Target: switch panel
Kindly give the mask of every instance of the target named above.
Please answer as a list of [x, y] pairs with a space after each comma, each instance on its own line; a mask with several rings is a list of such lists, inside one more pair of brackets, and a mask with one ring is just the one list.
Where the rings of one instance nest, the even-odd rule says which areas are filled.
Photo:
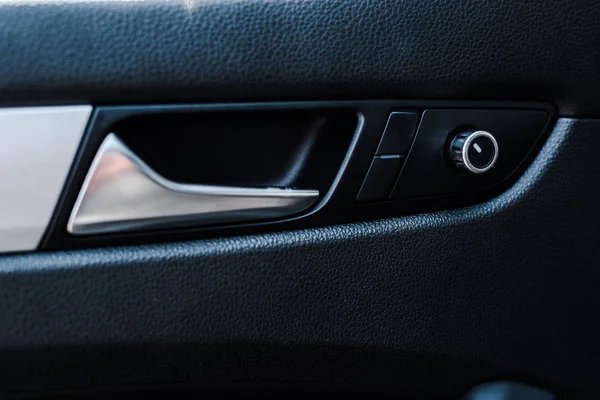
[[374, 158], [369, 170], [360, 190], [357, 201], [374, 201], [387, 199], [396, 179], [398, 173], [404, 160], [404, 156], [398, 155], [382, 155]]
[[398, 112], [392, 112], [389, 117], [380, 143], [377, 150], [377, 155], [394, 154], [405, 155], [408, 151], [412, 142], [414, 133], [417, 127], [419, 114], [417, 112], [407, 111], [400, 111]]
[[390, 114], [375, 156], [357, 197], [357, 201], [362, 202], [387, 200], [408, 153], [416, 130], [419, 118], [419, 113], [412, 111], [397, 111]]
[[548, 112], [541, 110], [505, 110], [431, 109], [424, 112], [416, 137], [401, 174], [391, 194], [391, 200], [430, 197], [454, 194], [486, 189], [500, 182], [514, 172], [525, 158], [543, 131], [549, 117]]

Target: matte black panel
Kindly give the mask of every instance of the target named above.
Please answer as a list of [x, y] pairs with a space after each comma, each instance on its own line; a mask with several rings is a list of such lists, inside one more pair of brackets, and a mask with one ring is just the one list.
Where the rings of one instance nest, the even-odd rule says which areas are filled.
[[160, 245], [7, 256], [0, 259], [0, 386], [6, 390], [144, 384], [150, 382], [266, 382], [372, 386], [398, 390], [433, 390], [456, 399], [477, 383], [494, 380], [516, 380], [560, 393], [600, 395], [600, 324], [595, 317], [600, 307], [600, 247], [597, 239], [600, 205], [600, 121], [561, 120], [533, 164], [511, 189], [492, 201], [461, 209], [385, 220], [282, 233]]
[[[390, 199], [429, 197], [486, 189], [500, 182], [516, 170], [543, 132], [548, 120], [548, 113], [537, 110], [426, 110], [423, 114], [422, 120], [412, 147]], [[499, 153], [497, 162], [490, 170], [480, 174], [471, 173], [457, 168], [450, 160], [449, 150], [452, 139], [459, 133], [471, 129], [490, 131], [498, 143]]]
[[596, 0], [502, 0], [486, 2], [475, 0], [418, 1], [410, 0], [371, 1], [367, 0], [264, 1], [260, 0], [90, 1], [4, 1], [0, 7], [0, 91], [3, 104], [90, 102], [94, 104], [273, 100], [373, 98], [443, 98], [550, 101], [565, 115], [600, 115], [600, 83], [598, 79], [600, 16], [600, 3]]

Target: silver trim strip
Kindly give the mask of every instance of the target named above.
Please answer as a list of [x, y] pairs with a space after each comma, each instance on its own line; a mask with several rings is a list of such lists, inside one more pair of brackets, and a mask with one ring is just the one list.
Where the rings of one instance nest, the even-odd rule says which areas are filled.
[[304, 190], [273, 188], [253, 188], [182, 184], [168, 180], [158, 174], [140, 159], [113, 134], [109, 134], [102, 144], [90, 168], [69, 219], [67, 227], [68, 232], [75, 235], [85, 235], [191, 225], [202, 225], [279, 218], [301, 212], [311, 206], [319, 196], [319, 190]]
[[33, 250], [37, 248], [55, 209], [57, 202], [92, 110], [91, 105], [73, 106], [19, 108], [0, 108], [0, 252]]

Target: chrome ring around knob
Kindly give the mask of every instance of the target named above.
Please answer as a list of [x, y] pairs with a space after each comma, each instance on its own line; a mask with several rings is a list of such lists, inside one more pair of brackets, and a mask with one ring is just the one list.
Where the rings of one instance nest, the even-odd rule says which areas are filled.
[[[460, 168], [476, 174], [481, 174], [491, 169], [495, 164], [498, 158], [499, 148], [496, 140], [492, 134], [486, 131], [480, 130], [471, 130], [459, 133], [453, 140], [450, 146], [450, 157], [456, 166]], [[470, 150], [475, 150], [475, 155], [482, 154], [482, 161], [474, 162], [469, 154]]]

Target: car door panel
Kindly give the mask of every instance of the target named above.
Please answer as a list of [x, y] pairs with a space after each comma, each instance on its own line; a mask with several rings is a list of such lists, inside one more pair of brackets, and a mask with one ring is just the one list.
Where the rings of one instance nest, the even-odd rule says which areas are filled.
[[[375, 212], [354, 222], [334, 218], [272, 230], [213, 232], [209, 235], [170, 234], [83, 244], [50, 240], [54, 222], [38, 250], [0, 256], [0, 392], [12, 395], [162, 391], [172, 387], [223, 388], [240, 393], [251, 389], [381, 393], [410, 397], [456, 399], [481, 382], [508, 380], [539, 386], [565, 398], [594, 398], [600, 395], [598, 257], [600, 123], [598, 118], [600, 4], [590, 1], [449, 1], [445, 2], [387, 1], [57, 1], [0, 3], [0, 103], [5, 107], [93, 107], [349, 101], [465, 102], [537, 102], [557, 114], [520, 174], [498, 193], [465, 205], [394, 214], [389, 202], [386, 216]], [[352, 193], [355, 199], [380, 139], [369, 138]], [[377, 119], [383, 130], [389, 109]], [[11, 132], [0, 126], [0, 136]], [[62, 203], [57, 202], [53, 222]]]

